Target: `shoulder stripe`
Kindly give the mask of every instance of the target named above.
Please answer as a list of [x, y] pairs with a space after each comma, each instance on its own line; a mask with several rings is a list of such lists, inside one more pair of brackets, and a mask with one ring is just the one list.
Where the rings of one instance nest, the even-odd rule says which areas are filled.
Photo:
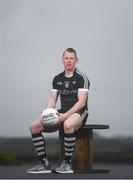
[[88, 113], [88, 110], [85, 110], [85, 111], [81, 116], [82, 121]]
[[86, 89], [90, 88], [88, 86], [88, 77], [84, 74], [78, 69], [76, 69], [76, 72], [83, 77], [84, 81], [84, 88]]

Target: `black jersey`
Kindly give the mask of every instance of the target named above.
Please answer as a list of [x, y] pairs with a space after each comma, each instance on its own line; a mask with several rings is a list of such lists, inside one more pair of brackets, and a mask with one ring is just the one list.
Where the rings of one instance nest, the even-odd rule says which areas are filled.
[[[61, 103], [61, 107], [60, 112], [64, 112], [63, 113], [69, 110], [78, 100], [78, 90], [81, 90], [88, 91], [90, 84], [90, 83], [86, 75], [84, 74], [76, 68], [71, 77], [66, 77], [65, 75], [65, 71], [64, 71], [56, 76], [54, 77], [53, 82], [53, 88], [54, 90], [58, 90], [59, 96], [60, 94]], [[84, 111], [88, 109], [87, 106], [87, 101], [85, 107], [82, 108], [81, 111]]]

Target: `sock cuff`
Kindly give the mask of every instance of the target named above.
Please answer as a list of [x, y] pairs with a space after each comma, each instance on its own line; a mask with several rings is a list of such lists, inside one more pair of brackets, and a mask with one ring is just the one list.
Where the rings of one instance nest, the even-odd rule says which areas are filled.
[[36, 137], [42, 136], [42, 135], [41, 131], [40, 133], [31, 134], [33, 138], [37, 138]]
[[66, 138], [72, 137], [76, 137], [76, 133], [73, 133], [69, 134], [64, 134], [64, 137], [68, 137]]

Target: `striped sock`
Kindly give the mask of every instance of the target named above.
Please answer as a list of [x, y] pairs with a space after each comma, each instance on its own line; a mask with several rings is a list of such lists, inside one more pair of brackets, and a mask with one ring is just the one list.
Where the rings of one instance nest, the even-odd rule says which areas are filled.
[[76, 138], [75, 133], [71, 133], [73, 134], [65, 134], [64, 136], [64, 140], [65, 154], [65, 160], [70, 161], [72, 158], [73, 153], [75, 145]]
[[38, 156], [40, 160], [43, 164], [46, 164], [46, 162], [49, 163], [47, 161], [45, 147], [45, 141], [43, 136], [41, 132], [40, 133], [34, 134], [32, 134], [32, 138], [34, 146], [37, 152]]

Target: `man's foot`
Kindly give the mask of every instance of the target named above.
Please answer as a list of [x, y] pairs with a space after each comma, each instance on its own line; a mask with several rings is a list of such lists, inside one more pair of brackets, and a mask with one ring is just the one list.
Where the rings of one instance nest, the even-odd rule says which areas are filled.
[[51, 173], [52, 172], [49, 165], [48, 166], [41, 164], [40, 164], [36, 165], [36, 166], [32, 168], [27, 170], [27, 173]]
[[71, 161], [63, 160], [60, 166], [55, 169], [55, 172], [58, 173], [73, 173], [72, 166], [72, 165]]

